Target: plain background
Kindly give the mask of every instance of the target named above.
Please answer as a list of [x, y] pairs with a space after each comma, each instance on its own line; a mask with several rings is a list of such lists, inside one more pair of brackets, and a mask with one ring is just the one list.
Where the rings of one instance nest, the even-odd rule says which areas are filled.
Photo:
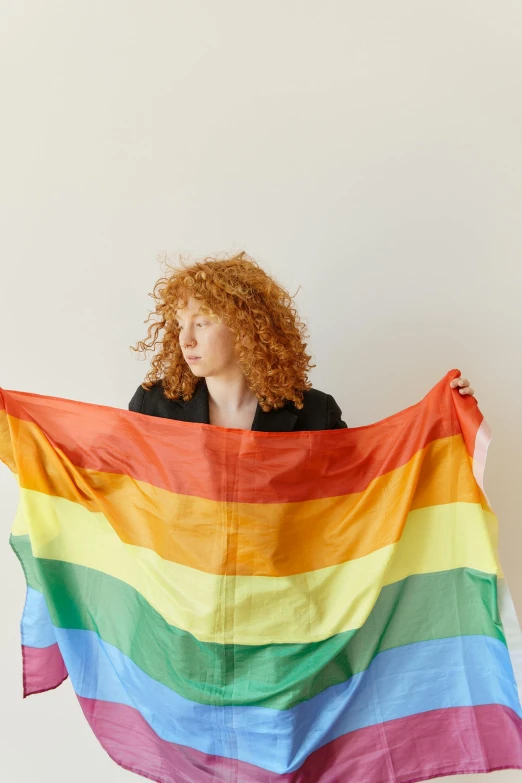
[[[317, 365], [310, 376], [314, 386], [335, 396], [350, 427], [377, 421], [420, 400], [450, 368], [457, 368], [471, 381], [480, 408], [493, 429], [484, 483], [500, 525], [500, 556], [518, 613], [522, 617], [521, 510], [522, 186], [522, 6], [513, 0], [496, 3], [473, 0], [351, 2], [134, 0], [72, 1], [3, 0], [0, 6], [1, 152], [0, 303], [1, 387], [124, 407], [148, 370], [151, 354], [141, 360], [128, 347], [145, 336], [153, 284], [166, 270], [160, 259], [246, 251], [291, 292], [310, 333], [309, 347]], [[23, 573], [7, 542], [19, 495], [14, 478], [3, 464], [0, 468], [2, 535], [0, 574], [2, 596], [0, 778], [9, 783], [53, 783], [132, 780], [104, 752], [84, 720], [68, 681], [56, 690], [22, 700], [19, 624], [25, 593]], [[490, 781], [522, 781], [520, 770], [491, 773]]]

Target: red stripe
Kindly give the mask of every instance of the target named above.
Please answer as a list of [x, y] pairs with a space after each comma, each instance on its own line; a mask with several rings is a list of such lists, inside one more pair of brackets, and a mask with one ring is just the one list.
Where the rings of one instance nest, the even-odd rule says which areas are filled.
[[42, 429], [46, 439], [77, 467], [104, 472], [126, 475], [179, 494], [231, 502], [296, 502], [321, 497], [334, 497], [363, 491], [376, 477], [402, 466], [432, 441], [462, 433], [469, 455], [473, 454], [476, 433], [483, 418], [474, 396], [463, 397], [448, 383], [461, 372], [451, 369], [418, 403], [375, 423], [349, 429], [289, 432], [267, 432], [234, 430], [201, 423], [177, 421], [89, 403], [30, 393], [0, 389], [0, 412], [4, 407], [10, 417], [35, 424]]
[[69, 676], [57, 643], [45, 648], [35, 648], [22, 645], [23, 677], [23, 697], [53, 689], [58, 686]]
[[360, 781], [366, 783], [408, 783], [445, 775], [483, 773], [501, 769], [522, 769], [522, 720], [509, 708], [497, 704], [435, 710], [354, 731], [331, 742], [314, 752], [299, 769], [291, 773], [278, 774], [244, 762], [206, 754], [186, 746], [173, 744], [159, 738], [136, 710], [129, 706], [78, 697], [84, 713], [99, 741], [111, 758], [122, 767], [159, 783], [303, 783], [308, 780], [317, 783], [338, 783], [342, 781]]

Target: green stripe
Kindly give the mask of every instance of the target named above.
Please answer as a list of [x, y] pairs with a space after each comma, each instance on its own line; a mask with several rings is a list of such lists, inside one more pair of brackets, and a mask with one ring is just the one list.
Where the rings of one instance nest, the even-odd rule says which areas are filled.
[[9, 540], [11, 547], [15, 553], [21, 565], [25, 575], [27, 585], [40, 592], [43, 592], [40, 577], [37, 570], [36, 561], [32, 553], [32, 549], [28, 535], [18, 536], [11, 534]]
[[229, 645], [201, 642], [188, 632], [169, 625], [137, 591], [124, 582], [99, 571], [62, 561], [33, 558], [28, 536], [12, 537], [11, 543], [29, 574], [36, 574], [43, 588], [54, 625], [62, 628], [92, 630], [133, 660], [146, 673], [187, 699], [209, 705], [252, 705], [288, 709], [365, 669], [379, 652], [414, 642], [465, 635], [486, 635], [506, 642], [497, 608], [496, 576], [468, 568], [411, 576], [383, 589], [368, 619], [360, 629], [338, 634], [324, 641], [309, 644]]

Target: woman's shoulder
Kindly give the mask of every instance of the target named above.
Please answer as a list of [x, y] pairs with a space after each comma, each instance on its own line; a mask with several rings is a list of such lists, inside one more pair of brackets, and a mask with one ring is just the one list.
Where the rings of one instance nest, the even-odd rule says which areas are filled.
[[317, 388], [313, 387], [303, 392], [303, 408], [298, 411], [300, 418], [305, 420], [307, 424], [303, 429], [307, 428], [311, 423], [315, 424], [315, 426], [309, 426], [310, 429], [330, 429], [347, 428], [348, 426], [342, 417], [342, 411], [338, 403], [332, 395]]
[[[166, 399], [164, 394], [161, 380], [158, 380], [151, 385], [150, 389], [144, 389], [141, 383], [137, 388], [128, 404], [128, 410], [136, 412], [144, 412], [144, 403], [147, 402], [147, 407], [150, 407], [150, 404], [161, 399]], [[169, 402], [176, 402], [172, 400]]]

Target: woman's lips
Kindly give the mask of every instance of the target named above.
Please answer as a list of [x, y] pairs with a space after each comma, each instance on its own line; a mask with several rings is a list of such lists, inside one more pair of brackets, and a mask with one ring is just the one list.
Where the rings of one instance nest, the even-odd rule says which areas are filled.
[[202, 357], [186, 357], [188, 362], [192, 362], [197, 361]]

